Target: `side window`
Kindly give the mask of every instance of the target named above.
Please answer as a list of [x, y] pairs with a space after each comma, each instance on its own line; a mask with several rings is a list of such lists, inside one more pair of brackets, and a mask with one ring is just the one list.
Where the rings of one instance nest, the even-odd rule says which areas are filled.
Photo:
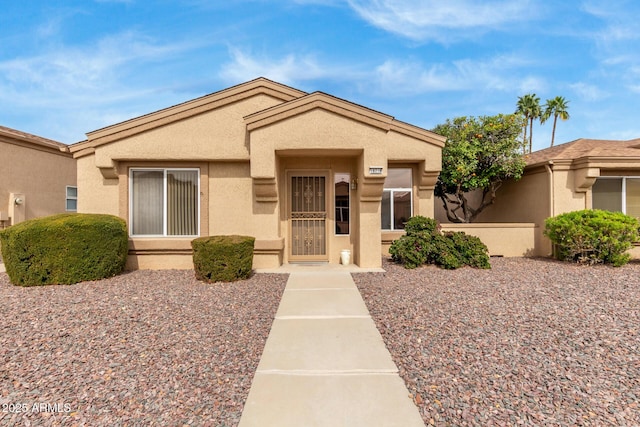
[[66, 211], [72, 212], [76, 212], [77, 210], [77, 187], [73, 186], [66, 186], [66, 202], [65, 207], [66, 205]]
[[334, 177], [335, 217], [335, 235], [348, 235], [350, 232], [350, 174], [346, 173], [336, 173]]
[[381, 224], [383, 230], [399, 230], [404, 229], [405, 223], [412, 215], [412, 168], [389, 168], [387, 176], [385, 180], [382, 198], [381, 213]]

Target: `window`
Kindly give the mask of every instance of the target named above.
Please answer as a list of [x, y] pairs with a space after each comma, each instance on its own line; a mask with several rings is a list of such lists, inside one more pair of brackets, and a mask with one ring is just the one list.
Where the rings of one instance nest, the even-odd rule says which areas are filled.
[[77, 210], [77, 187], [73, 186], [66, 186], [66, 211], [76, 212]]
[[136, 236], [197, 236], [199, 232], [199, 169], [130, 169], [130, 219], [131, 235]]
[[350, 174], [346, 173], [336, 173], [334, 177], [335, 219], [335, 235], [349, 235], [350, 219], [350, 214], [349, 210], [350, 206], [350, 200], [349, 195], [350, 191]]
[[628, 215], [640, 218], [640, 178], [622, 177], [614, 178], [597, 178], [592, 188], [592, 208], [613, 211], [622, 212]]
[[382, 198], [381, 215], [382, 230], [399, 230], [404, 229], [406, 221], [412, 216], [412, 168], [389, 168], [387, 176], [385, 180]]

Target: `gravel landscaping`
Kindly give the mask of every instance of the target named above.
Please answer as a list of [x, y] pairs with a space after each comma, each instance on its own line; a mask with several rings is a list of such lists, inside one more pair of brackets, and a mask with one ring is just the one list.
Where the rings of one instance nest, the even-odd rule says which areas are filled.
[[461, 269], [449, 272], [432, 266], [409, 270], [385, 261], [386, 273], [353, 274], [355, 281], [427, 425], [450, 426], [639, 426], [640, 419], [640, 263], [617, 268], [603, 266], [585, 267], [541, 259], [494, 258], [491, 270]]
[[[576, 266], [543, 259], [493, 258], [491, 270], [461, 269], [449, 272], [429, 265], [412, 271], [384, 260], [385, 273], [361, 273], [352, 275], [427, 425], [448, 426], [640, 426], [640, 263], [617, 268]], [[110, 279], [73, 285], [24, 288], [11, 285], [6, 274], [0, 272], [0, 297], [3, 301], [0, 328], [0, 426], [111, 425], [237, 426], [288, 275], [258, 274], [237, 283], [207, 284], [195, 280], [193, 270], [144, 271], [127, 273]]]
[[258, 274], [248, 280], [232, 283], [205, 284], [195, 280], [193, 271], [135, 271], [110, 279], [67, 286], [17, 287], [10, 284], [6, 273], [0, 273], [0, 299], [2, 303], [0, 330], [0, 426], [58, 425], [116, 426], [159, 425], [236, 426], [238, 422], [288, 275]]

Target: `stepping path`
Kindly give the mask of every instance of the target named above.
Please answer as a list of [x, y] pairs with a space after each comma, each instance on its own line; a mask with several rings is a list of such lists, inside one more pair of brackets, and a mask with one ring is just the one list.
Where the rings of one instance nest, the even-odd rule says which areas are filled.
[[375, 325], [349, 272], [325, 270], [326, 271], [294, 272], [290, 275], [247, 399], [239, 427], [311, 427], [369, 427], [380, 426], [425, 427], [422, 419]]

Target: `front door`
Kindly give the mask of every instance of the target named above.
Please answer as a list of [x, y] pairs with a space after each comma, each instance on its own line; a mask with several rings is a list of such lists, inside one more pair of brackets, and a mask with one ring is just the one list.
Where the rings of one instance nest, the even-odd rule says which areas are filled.
[[326, 224], [327, 211], [326, 182], [326, 176], [318, 175], [296, 175], [290, 175], [290, 201], [289, 212], [290, 234], [290, 261], [328, 261], [327, 253]]

